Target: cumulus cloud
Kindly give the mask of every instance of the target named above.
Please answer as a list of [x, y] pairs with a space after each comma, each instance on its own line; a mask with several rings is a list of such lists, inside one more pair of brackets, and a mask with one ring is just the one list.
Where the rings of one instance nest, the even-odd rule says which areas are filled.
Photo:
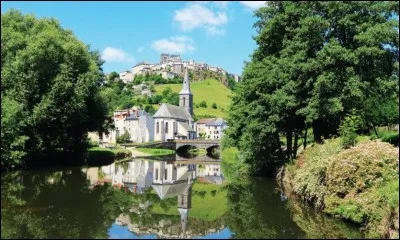
[[265, 6], [266, 1], [239, 1], [241, 4], [253, 10], [255, 10], [261, 7]]
[[223, 25], [228, 23], [229, 20], [227, 14], [224, 12], [218, 11], [214, 11], [206, 7], [204, 3], [193, 3], [182, 9], [176, 10], [174, 15], [174, 19], [179, 25], [181, 29], [185, 31], [189, 31], [197, 28], [201, 28], [205, 29], [207, 33], [214, 33], [218, 32], [219, 33], [224, 32], [224, 30], [217, 28]]
[[186, 52], [191, 52], [195, 50], [194, 43], [194, 41], [190, 38], [186, 36], [174, 36], [169, 38], [165, 38], [158, 40], [153, 41], [152, 45], [150, 46], [155, 50], [161, 52], [173, 53], [182, 54]]
[[134, 57], [125, 52], [124, 50], [111, 47], [107, 47], [103, 50], [101, 58], [107, 62], [124, 62], [131, 63], [135, 62], [135, 61]]

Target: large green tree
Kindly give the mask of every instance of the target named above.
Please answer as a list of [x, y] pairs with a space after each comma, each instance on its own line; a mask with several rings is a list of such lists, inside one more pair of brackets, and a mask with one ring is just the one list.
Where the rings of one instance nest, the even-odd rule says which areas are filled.
[[103, 63], [97, 51], [91, 51], [89, 47], [77, 39], [70, 30], [63, 29], [57, 20], [50, 18], [38, 19], [31, 15], [24, 15], [14, 9], [1, 14], [1, 108], [2, 112], [1, 119], [1, 147], [2, 151], [1, 160], [2, 169], [13, 167], [29, 159], [33, 160], [33, 156], [59, 151], [74, 153], [84, 151], [87, 132], [101, 129], [107, 112], [103, 99], [98, 93], [99, 85], [104, 77], [101, 67]]
[[[230, 113], [226, 144], [238, 146], [244, 158], [253, 168], [253, 172], [274, 169], [280, 162], [276, 159], [290, 159], [296, 155], [299, 139], [303, 136], [307, 136], [307, 129], [313, 128], [314, 139], [318, 142], [337, 134], [338, 128], [345, 115], [354, 110], [365, 119], [368, 128], [391, 121], [397, 122], [395, 105], [398, 109], [398, 48], [399, 42], [398, 21], [393, 18], [398, 15], [400, 5], [396, 2], [280, 2], [271, 1], [254, 13], [258, 20], [255, 24], [257, 34], [254, 38], [258, 46], [252, 55], [251, 61], [246, 64], [243, 74], [243, 82], [236, 86]], [[280, 136], [286, 136], [286, 146], [281, 146]], [[380, 106], [386, 106], [384, 112]]]

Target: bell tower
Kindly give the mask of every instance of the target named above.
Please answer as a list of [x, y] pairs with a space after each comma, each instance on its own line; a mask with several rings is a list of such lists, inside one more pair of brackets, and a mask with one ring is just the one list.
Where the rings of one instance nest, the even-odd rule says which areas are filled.
[[190, 81], [188, 75], [188, 70], [186, 66], [185, 71], [185, 72], [182, 89], [179, 94], [179, 107], [183, 107], [184, 108], [192, 115], [193, 115], [193, 94], [191, 93], [190, 86]]

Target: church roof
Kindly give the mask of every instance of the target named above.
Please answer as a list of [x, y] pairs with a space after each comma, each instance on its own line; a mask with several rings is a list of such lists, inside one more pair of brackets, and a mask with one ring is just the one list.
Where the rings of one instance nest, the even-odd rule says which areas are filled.
[[181, 122], [178, 122], [185, 130], [190, 131], [194, 131], [190, 125], [189, 127], [189, 124]]
[[186, 191], [186, 189], [190, 187], [190, 185], [187, 181], [183, 181], [183, 182], [174, 183], [170, 184], [153, 184], [152, 186], [161, 200], [177, 196], [182, 193]]
[[179, 94], [192, 94], [190, 90], [190, 82], [188, 76], [188, 71], [186, 67], [185, 69], [185, 73], [184, 78], [183, 85], [182, 89]]
[[164, 102], [161, 106], [153, 116], [155, 118], [175, 118], [179, 119], [186, 120], [192, 119], [191, 115], [189, 114], [185, 108], [180, 107], [165, 103]]

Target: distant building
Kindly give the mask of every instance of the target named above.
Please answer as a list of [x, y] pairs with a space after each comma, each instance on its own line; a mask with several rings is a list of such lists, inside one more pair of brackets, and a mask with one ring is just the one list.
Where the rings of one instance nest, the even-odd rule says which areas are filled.
[[222, 138], [223, 134], [223, 130], [227, 128], [227, 125], [223, 118], [218, 118], [216, 119], [215, 119], [206, 123], [205, 125], [206, 139], [215, 139], [217, 140]]
[[125, 83], [127, 83], [133, 81], [133, 74], [129, 71], [124, 71], [119, 74], [119, 78]]
[[206, 136], [207, 136], [206, 131], [206, 125], [207, 123], [212, 121], [216, 119], [213, 118], [206, 118], [198, 120], [195, 124], [195, 128], [198, 139], [200, 137], [200, 133], [204, 133], [205, 135]]
[[169, 71], [162, 71], [161, 74], [162, 74], [161, 76], [165, 79], [171, 79], [175, 77], [176, 76], [178, 75], [173, 72]]
[[160, 57], [160, 63], [173, 62], [177, 62], [182, 61], [180, 57], [180, 55], [167, 54], [163, 53], [162, 53]]

